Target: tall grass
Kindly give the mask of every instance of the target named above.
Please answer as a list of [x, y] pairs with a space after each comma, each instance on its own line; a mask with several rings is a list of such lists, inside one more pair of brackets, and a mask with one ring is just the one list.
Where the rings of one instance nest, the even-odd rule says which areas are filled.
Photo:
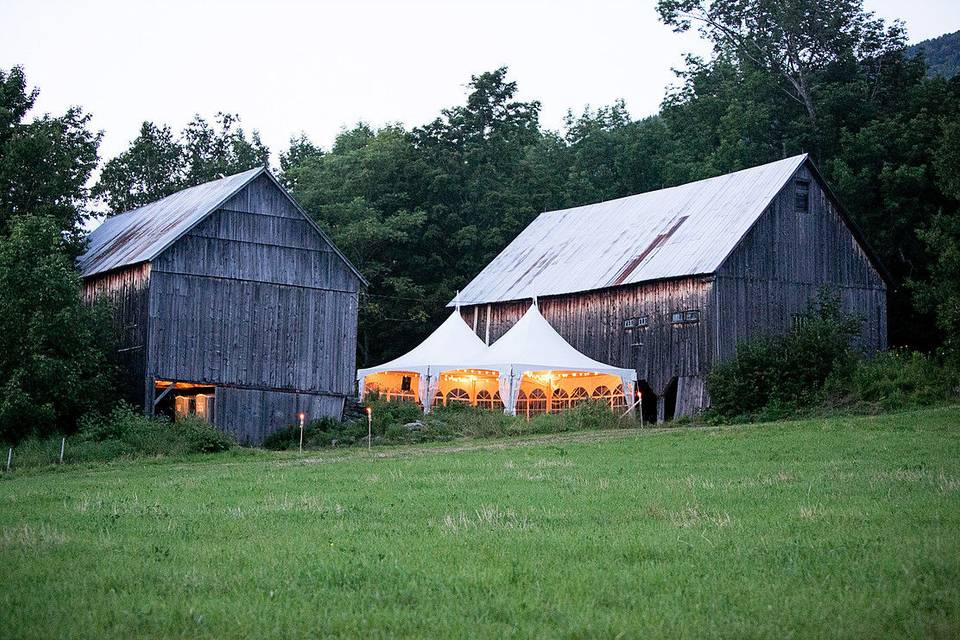
[[[120, 404], [107, 415], [92, 415], [82, 419], [78, 433], [66, 437], [63, 463], [103, 462], [124, 458], [171, 456], [224, 451], [236, 445], [229, 436], [203, 420], [190, 417], [171, 422], [165, 418], [147, 417], [127, 404]], [[17, 444], [14, 450], [14, 463], [16, 468], [43, 466], [58, 462], [62, 435], [53, 435], [45, 438], [28, 438]]]
[[[528, 420], [524, 417], [505, 415], [502, 411], [479, 408], [457, 403], [436, 407], [426, 416], [415, 403], [403, 401], [388, 401], [371, 396], [366, 403], [372, 410], [372, 424], [373, 444], [403, 444], [471, 438], [499, 438], [513, 436], [587, 430], [622, 428], [636, 425], [632, 418], [621, 418], [604, 403], [588, 401], [562, 413], [540, 415]], [[303, 439], [305, 448], [318, 448], [332, 446], [348, 446], [366, 443], [368, 428], [367, 418], [340, 423], [327, 417], [305, 425]], [[300, 431], [298, 426], [292, 425], [269, 435], [263, 447], [274, 450], [299, 448]]]

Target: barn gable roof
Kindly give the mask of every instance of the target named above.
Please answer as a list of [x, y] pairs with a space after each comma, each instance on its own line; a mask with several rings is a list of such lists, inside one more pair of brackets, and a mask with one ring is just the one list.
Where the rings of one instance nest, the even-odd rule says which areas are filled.
[[285, 195], [361, 281], [365, 286], [367, 282], [360, 273], [266, 168], [259, 167], [182, 190], [156, 201], [107, 219], [89, 234], [87, 251], [76, 260], [82, 276], [87, 278], [100, 273], [139, 263], [153, 261], [165, 250], [262, 174], [266, 175], [277, 189]]
[[640, 282], [715, 272], [808, 157], [804, 154], [752, 168], [674, 187], [594, 204], [542, 213], [460, 292], [460, 304], [477, 304], [581, 292]]

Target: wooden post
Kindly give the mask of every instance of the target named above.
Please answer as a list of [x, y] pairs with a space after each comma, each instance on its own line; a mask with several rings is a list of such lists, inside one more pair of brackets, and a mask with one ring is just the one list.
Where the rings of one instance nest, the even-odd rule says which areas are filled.
[[63, 464], [64, 453], [65, 447], [65, 437], [62, 437], [62, 438], [59, 457], [59, 464]]
[[485, 344], [489, 346], [490, 344], [490, 324], [491, 308], [491, 304], [488, 303], [486, 308], [485, 329]]

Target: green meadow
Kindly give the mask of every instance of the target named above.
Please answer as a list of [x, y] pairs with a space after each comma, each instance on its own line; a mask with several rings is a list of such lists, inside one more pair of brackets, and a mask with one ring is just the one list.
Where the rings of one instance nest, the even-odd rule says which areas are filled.
[[866, 417], [835, 418], [733, 427], [611, 431], [415, 446], [285, 453], [239, 450], [202, 457], [143, 460], [18, 471], [0, 479], [0, 638], [103, 637], [570, 637], [633, 638], [666, 637], [956, 637], [960, 632], [960, 407]]

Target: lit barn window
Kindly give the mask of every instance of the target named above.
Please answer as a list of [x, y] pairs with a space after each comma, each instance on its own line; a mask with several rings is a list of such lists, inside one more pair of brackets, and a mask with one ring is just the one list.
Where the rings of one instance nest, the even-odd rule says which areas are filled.
[[795, 207], [798, 212], [805, 213], [809, 211], [809, 181], [801, 180], [797, 180], [795, 187]]

